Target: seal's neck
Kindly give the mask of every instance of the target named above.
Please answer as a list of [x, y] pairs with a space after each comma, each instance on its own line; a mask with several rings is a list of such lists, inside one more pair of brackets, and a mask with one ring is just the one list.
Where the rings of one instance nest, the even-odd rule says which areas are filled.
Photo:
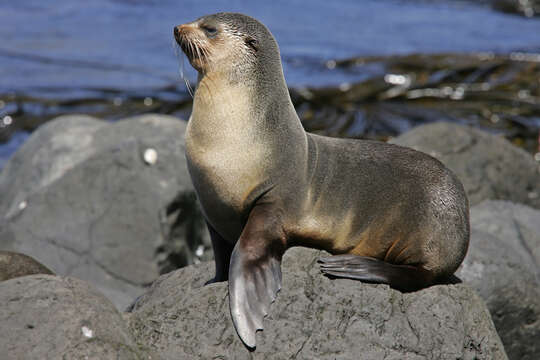
[[275, 84], [265, 91], [258, 86], [257, 81], [232, 81], [225, 76], [213, 73], [201, 76], [194, 98], [193, 109], [189, 125], [191, 137], [201, 145], [208, 145], [231, 141], [234, 142], [238, 139], [249, 140], [256, 144], [262, 142], [277, 143], [281, 135], [286, 132], [288, 137], [298, 137], [299, 141], [307, 138], [293, 106], [284, 79], [281, 84]]

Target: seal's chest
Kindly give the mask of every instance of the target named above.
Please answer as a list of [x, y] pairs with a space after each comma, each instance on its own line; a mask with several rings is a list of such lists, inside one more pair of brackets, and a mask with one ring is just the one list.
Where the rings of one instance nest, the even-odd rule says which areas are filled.
[[261, 140], [261, 131], [251, 113], [249, 102], [245, 89], [233, 87], [227, 91], [220, 91], [219, 81], [210, 95], [206, 86], [199, 86], [194, 101], [193, 111], [186, 130], [186, 155], [191, 176], [206, 215], [221, 219], [225, 218], [238, 217], [244, 212], [250, 195], [265, 178], [265, 168], [268, 164], [269, 152], [267, 147]]
[[241, 213], [246, 205], [246, 200], [250, 194], [259, 184], [263, 176], [264, 154], [262, 150], [237, 142], [212, 144], [211, 146], [198, 146], [192, 142], [186, 141], [186, 154], [192, 179], [204, 207], [218, 207], [224, 210]]

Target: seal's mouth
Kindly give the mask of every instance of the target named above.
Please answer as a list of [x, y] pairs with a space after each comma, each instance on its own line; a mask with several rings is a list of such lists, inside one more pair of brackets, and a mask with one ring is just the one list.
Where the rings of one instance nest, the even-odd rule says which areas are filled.
[[174, 28], [174, 36], [177, 43], [186, 55], [190, 61], [196, 59], [200, 58], [203, 51], [199, 47], [196, 41], [193, 40], [191, 34], [192, 30], [188, 27], [190, 26], [183, 24], [185, 25], [179, 25]]

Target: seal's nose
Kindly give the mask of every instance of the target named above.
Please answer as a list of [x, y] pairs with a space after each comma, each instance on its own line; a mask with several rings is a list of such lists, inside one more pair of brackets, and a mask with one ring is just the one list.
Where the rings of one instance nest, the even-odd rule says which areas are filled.
[[181, 41], [182, 37], [186, 36], [190, 31], [191, 30], [191, 26], [188, 25], [190, 24], [183, 24], [175, 27], [173, 31], [175, 39], [179, 42]]

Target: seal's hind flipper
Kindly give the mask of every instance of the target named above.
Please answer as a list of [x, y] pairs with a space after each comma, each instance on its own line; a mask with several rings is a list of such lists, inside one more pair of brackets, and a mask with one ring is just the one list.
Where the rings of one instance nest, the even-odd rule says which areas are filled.
[[245, 255], [239, 248], [238, 243], [232, 253], [229, 276], [229, 294], [230, 308], [232, 319], [239, 336], [248, 348], [255, 348], [256, 344], [255, 337], [256, 331], [263, 329], [263, 319], [268, 313], [270, 304], [275, 300], [277, 293], [281, 287], [281, 261], [273, 257], [269, 257], [263, 261], [251, 262], [246, 261]]
[[403, 291], [414, 291], [431, 285], [433, 280], [433, 273], [419, 266], [403, 265], [391, 264], [375, 258], [346, 254], [348, 255], [339, 255], [321, 258], [319, 260], [321, 270], [324, 274], [332, 277], [347, 278], [359, 280], [367, 282], [388, 284], [393, 288]]

